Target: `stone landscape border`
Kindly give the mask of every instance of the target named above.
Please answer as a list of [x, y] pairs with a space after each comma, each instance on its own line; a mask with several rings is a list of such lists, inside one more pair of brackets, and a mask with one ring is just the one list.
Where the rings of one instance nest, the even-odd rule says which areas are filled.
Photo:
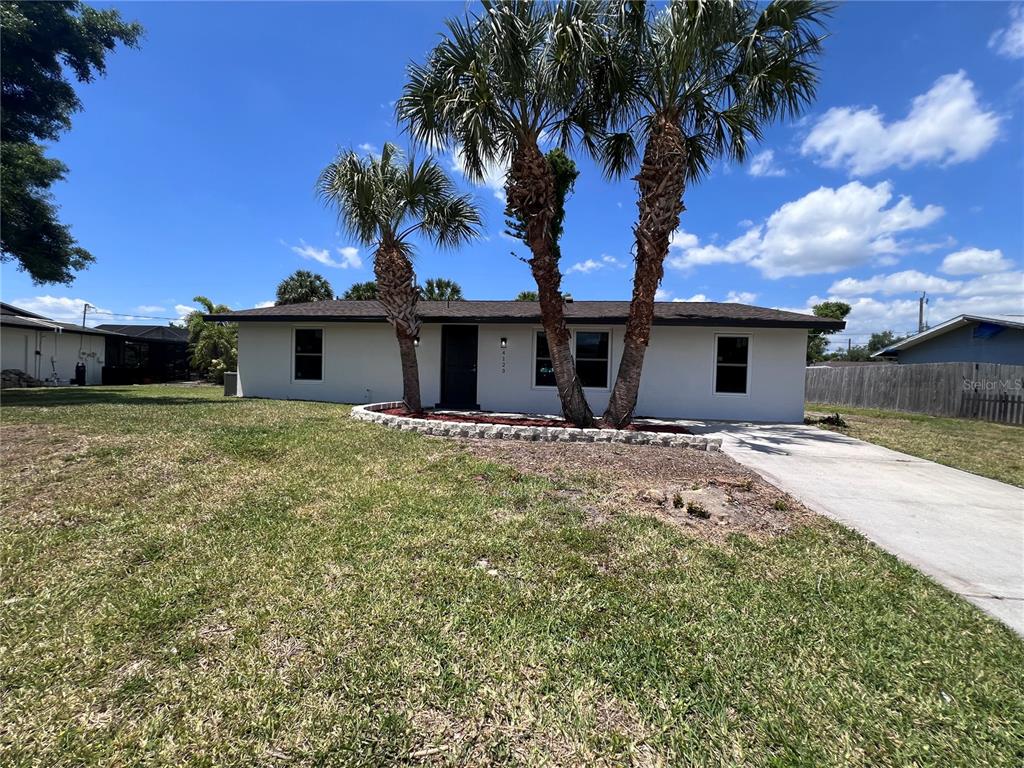
[[721, 450], [721, 439], [685, 434], [674, 434], [639, 430], [583, 429], [568, 427], [543, 427], [434, 420], [389, 414], [382, 411], [403, 407], [404, 403], [396, 401], [353, 406], [350, 417], [359, 421], [381, 424], [390, 428], [436, 436], [552, 442], [597, 443], [615, 443], [672, 447], [684, 447], [698, 450], [717, 451]]

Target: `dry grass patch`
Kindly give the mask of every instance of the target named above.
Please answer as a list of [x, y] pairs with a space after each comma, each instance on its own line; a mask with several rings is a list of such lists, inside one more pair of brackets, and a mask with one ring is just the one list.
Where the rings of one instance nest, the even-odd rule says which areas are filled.
[[[1005, 629], [849, 531], [811, 517], [719, 455], [635, 446], [560, 446], [553, 457], [528, 444], [474, 443], [472, 447], [352, 422], [344, 405], [223, 399], [215, 391], [172, 387], [127, 387], [4, 393], [4, 511], [0, 541], [0, 765], [91, 766], [184, 765], [694, 766], [1019, 764], [1024, 705], [1017, 681], [1024, 666], [1024, 645]], [[74, 526], [26, 522], [26, 510], [45, 509]]]

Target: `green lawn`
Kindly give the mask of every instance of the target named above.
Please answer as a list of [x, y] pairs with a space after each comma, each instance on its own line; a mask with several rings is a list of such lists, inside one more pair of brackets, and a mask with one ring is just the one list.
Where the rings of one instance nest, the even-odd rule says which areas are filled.
[[966, 419], [948, 418], [901, 412], [819, 404], [807, 404], [808, 416], [816, 417], [839, 411], [849, 426], [843, 429], [827, 428], [876, 444], [1024, 488], [1024, 428]]
[[456, 444], [351, 422], [343, 405], [222, 399], [213, 389], [135, 388], [3, 392], [3, 504], [0, 576], [0, 765], [566, 765], [1020, 765], [1024, 757], [1024, 643], [1003, 627], [845, 529], [823, 522], [760, 542], [736, 535], [722, 545], [699, 540], [650, 516], [626, 513], [596, 524], [547, 481], [471, 457]]

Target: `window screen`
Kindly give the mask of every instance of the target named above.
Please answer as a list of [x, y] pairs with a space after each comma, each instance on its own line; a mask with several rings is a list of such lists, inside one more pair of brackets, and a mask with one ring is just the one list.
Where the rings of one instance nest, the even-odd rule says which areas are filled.
[[749, 337], [718, 336], [716, 341], [717, 347], [715, 382], [715, 393], [745, 394], [747, 390], [747, 381], [749, 350]]
[[322, 380], [323, 364], [323, 329], [314, 329], [303, 328], [295, 330], [295, 341], [294, 378], [298, 380]]
[[549, 349], [544, 332], [540, 330], [536, 337], [535, 380], [535, 386], [556, 386], [554, 372]]
[[605, 388], [608, 386], [609, 347], [609, 336], [608, 332], [590, 331], [576, 331], [576, 349], [575, 353], [577, 374], [583, 387]]

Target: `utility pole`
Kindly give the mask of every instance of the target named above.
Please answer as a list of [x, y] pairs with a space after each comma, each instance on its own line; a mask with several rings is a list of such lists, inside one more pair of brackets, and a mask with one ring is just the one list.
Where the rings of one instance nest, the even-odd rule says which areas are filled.
[[82, 327], [84, 328], [86, 325], [86, 318], [87, 310], [91, 308], [94, 309], [96, 308], [87, 303], [83, 303]]
[[919, 299], [919, 314], [918, 333], [924, 332], [927, 328], [925, 321], [925, 307], [928, 301], [926, 292], [922, 291], [921, 297]]

